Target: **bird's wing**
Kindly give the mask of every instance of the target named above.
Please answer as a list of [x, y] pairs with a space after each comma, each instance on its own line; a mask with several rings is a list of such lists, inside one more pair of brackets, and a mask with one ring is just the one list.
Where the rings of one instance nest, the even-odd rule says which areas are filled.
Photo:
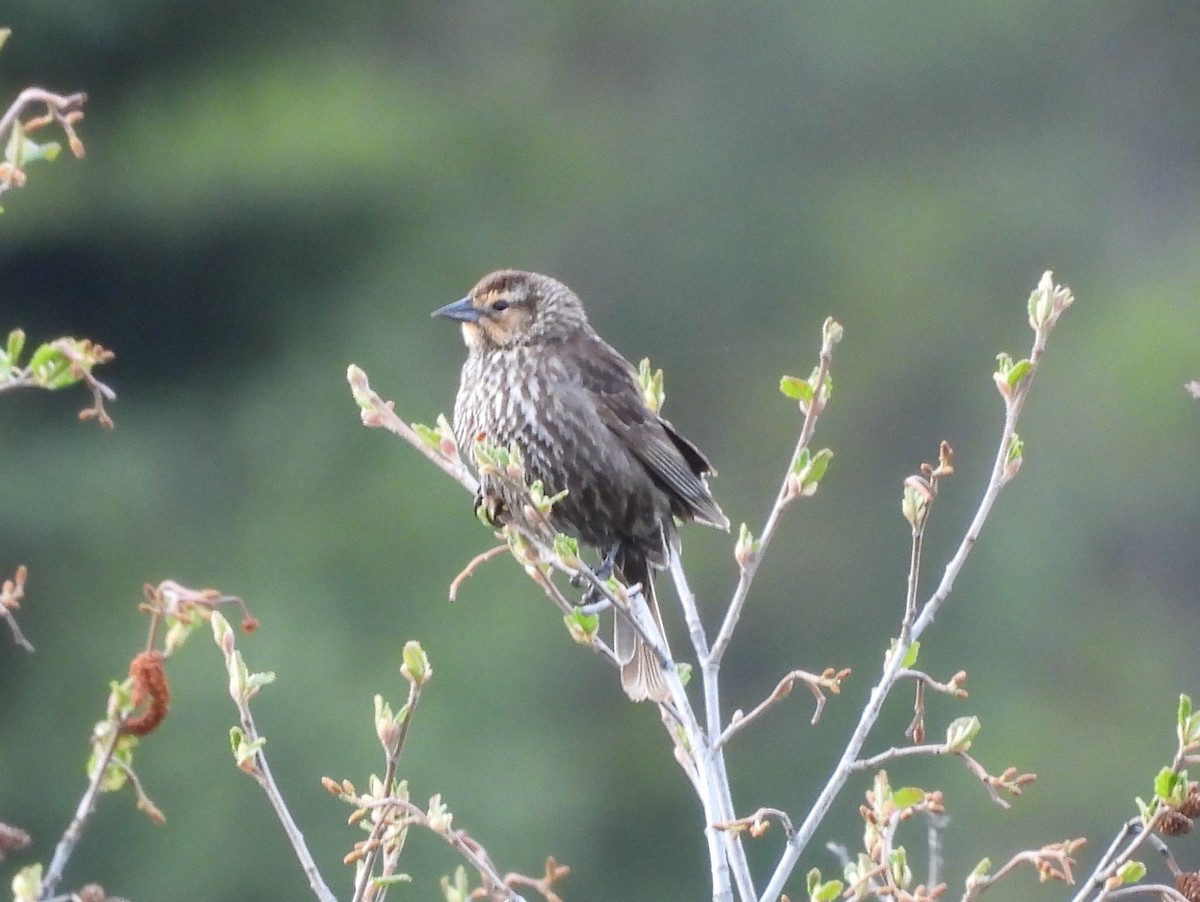
[[597, 342], [603, 349], [593, 348], [590, 353], [578, 355], [580, 366], [579, 376], [583, 389], [594, 398], [600, 420], [627, 446], [655, 480], [677, 501], [684, 512], [700, 522], [721, 529], [728, 529], [728, 521], [711, 494], [703, 476], [715, 472], [704, 455], [666, 420], [654, 413], [645, 405], [635, 372], [620, 354], [603, 342]]

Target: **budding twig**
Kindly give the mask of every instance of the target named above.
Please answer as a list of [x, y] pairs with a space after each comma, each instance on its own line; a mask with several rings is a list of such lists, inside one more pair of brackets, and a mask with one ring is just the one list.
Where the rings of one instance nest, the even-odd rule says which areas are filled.
[[19, 626], [13, 612], [20, 607], [20, 603], [24, 596], [24, 587], [28, 572], [25, 565], [19, 565], [12, 580], [6, 579], [0, 587], [0, 617], [7, 622], [15, 643], [28, 652], [34, 652], [34, 647], [24, 635]]
[[816, 706], [810, 722], [815, 726], [819, 721], [827, 700], [824, 689], [834, 694], [840, 693], [840, 684], [850, 673], [849, 668], [838, 671], [828, 668], [819, 675], [800, 670], [795, 670], [783, 677], [765, 700], [757, 706], [748, 715], [736, 710], [730, 723], [720, 735], [714, 744], [719, 747], [728, 742], [730, 738], [788, 696], [796, 683], [801, 682], [808, 687], [816, 702]]

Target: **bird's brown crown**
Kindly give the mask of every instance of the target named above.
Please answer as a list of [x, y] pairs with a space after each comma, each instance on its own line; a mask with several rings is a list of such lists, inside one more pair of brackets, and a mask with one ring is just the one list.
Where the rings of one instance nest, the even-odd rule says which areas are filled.
[[468, 296], [471, 306], [477, 313], [477, 320], [464, 323], [464, 338], [470, 347], [478, 349], [509, 347], [518, 344], [562, 339], [587, 326], [586, 314], [578, 297], [566, 286], [552, 277], [536, 273], [513, 270], [501, 270], [487, 275], [477, 283]]

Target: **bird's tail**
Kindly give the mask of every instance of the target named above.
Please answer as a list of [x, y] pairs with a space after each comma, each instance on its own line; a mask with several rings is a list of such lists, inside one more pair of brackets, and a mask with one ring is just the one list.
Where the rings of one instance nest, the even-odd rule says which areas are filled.
[[[662, 663], [654, 650], [645, 643], [626, 617], [616, 614], [614, 652], [620, 665], [622, 688], [632, 701], [651, 700], [659, 703], [670, 699], [670, 693]], [[658, 632], [657, 638], [663, 649], [670, 653], [654, 588], [652, 569], [645, 555], [637, 551], [623, 549], [616, 563], [625, 585], [640, 584]]]

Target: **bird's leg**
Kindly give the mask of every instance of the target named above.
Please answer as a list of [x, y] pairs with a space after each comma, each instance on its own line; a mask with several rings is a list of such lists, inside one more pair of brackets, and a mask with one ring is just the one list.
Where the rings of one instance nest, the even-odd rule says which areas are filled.
[[[616, 564], [616, 560], [620, 547], [619, 542], [612, 545], [601, 563], [593, 572], [598, 579], [603, 582], [608, 580], [612, 575]], [[588, 606], [604, 599], [603, 593], [593, 584], [588, 588], [580, 602], [580, 606]], [[572, 584], [578, 587], [584, 583], [577, 574], [572, 580]]]
[[612, 545], [606, 554], [604, 559], [599, 567], [593, 571], [600, 580], [606, 581], [612, 576], [620, 546], [619, 542]]

